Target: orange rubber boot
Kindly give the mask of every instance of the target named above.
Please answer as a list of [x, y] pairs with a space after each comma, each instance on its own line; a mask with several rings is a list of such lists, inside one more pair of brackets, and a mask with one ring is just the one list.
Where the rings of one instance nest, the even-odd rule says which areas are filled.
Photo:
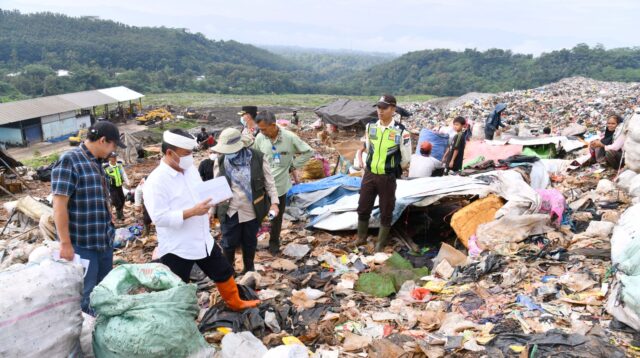
[[232, 275], [227, 281], [223, 282], [215, 283], [219, 291], [221, 296], [229, 308], [234, 311], [241, 311], [248, 308], [256, 307], [260, 302], [259, 300], [255, 300], [245, 301], [240, 299], [238, 288]]

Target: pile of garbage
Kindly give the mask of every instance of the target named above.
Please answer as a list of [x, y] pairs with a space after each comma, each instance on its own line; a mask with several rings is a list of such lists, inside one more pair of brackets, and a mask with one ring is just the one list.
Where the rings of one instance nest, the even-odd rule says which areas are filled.
[[[462, 116], [477, 123], [482, 123], [498, 103], [508, 103], [508, 122], [526, 123], [541, 129], [548, 126], [558, 135], [568, 124], [581, 122], [588, 127], [603, 127], [607, 115], [613, 113], [623, 116], [631, 114], [631, 106], [635, 104], [640, 90], [640, 83], [607, 82], [581, 77], [570, 77], [554, 83], [533, 89], [513, 91], [496, 94], [470, 93], [448, 101], [437, 99], [430, 102], [409, 104], [404, 107], [415, 114], [405, 124], [410, 128], [416, 130], [423, 128], [437, 129], [457, 116]], [[474, 130], [480, 135], [482, 131]]]
[[[627, 116], [627, 165], [620, 171], [585, 162], [588, 149], [569, 135], [560, 135], [567, 157], [540, 158], [521, 155], [522, 148], [532, 143], [519, 138], [497, 148], [494, 161], [483, 141], [473, 139], [468, 146], [485, 157], [469, 166], [464, 175], [398, 181], [391, 242], [383, 252], [374, 252], [372, 244], [354, 247], [354, 230], [361, 178], [341, 173], [342, 154], [359, 146], [361, 133], [345, 130], [332, 134], [330, 147], [314, 131], [302, 130], [297, 133], [319, 153], [307, 176], [290, 190], [281, 237], [281, 252], [273, 257], [268, 251], [269, 222], [264, 222], [259, 234], [254, 271], [236, 277], [242, 299], [261, 299], [260, 306], [237, 313], [227, 309], [212, 281], [195, 265], [188, 285], [155, 260], [156, 234], [142, 235], [130, 204], [124, 209], [128, 219], [119, 224], [114, 269], [94, 291], [90, 302], [98, 315], [95, 319], [80, 313], [82, 266], [56, 260], [49, 205], [35, 198], [4, 203], [7, 213], [16, 213], [0, 240], [0, 286], [10, 288], [0, 301], [0, 356], [43, 355], [127, 356], [252, 357], [512, 357], [640, 357], [640, 221], [639, 114], [631, 116], [640, 88], [637, 84], [605, 83], [582, 78], [572, 78], [535, 89], [497, 94], [470, 94], [453, 101], [405, 105], [417, 115], [406, 124], [416, 129], [436, 128], [456, 114], [482, 120], [498, 101], [508, 103], [510, 116], [526, 124], [525, 130], [549, 125], [559, 133], [575, 123], [589, 130], [600, 127], [610, 111]], [[154, 158], [132, 165], [133, 177], [149, 173], [158, 162]], [[373, 236], [378, 219], [375, 210], [370, 223]], [[215, 220], [211, 229], [215, 238], [220, 236], [219, 226]], [[208, 153], [196, 153], [196, 160], [204, 159]], [[238, 254], [235, 267], [243, 266]]]

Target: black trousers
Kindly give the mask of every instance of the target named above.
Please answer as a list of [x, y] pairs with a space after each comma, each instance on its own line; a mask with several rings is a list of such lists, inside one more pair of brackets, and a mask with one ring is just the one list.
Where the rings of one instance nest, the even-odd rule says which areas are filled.
[[114, 207], [119, 211], [123, 209], [125, 202], [125, 196], [122, 187], [117, 187], [111, 186], [110, 189], [111, 202]]
[[488, 140], [493, 140], [494, 138], [495, 131], [486, 130], [485, 128], [485, 139]]
[[271, 222], [270, 237], [270, 241], [279, 242], [282, 225], [283, 216], [286, 208], [286, 194], [279, 197], [279, 213]]
[[380, 175], [374, 174], [365, 169], [365, 171], [360, 190], [360, 194], [357, 212], [359, 221], [369, 221], [370, 216], [373, 209], [376, 197], [379, 196], [379, 202], [381, 226], [391, 227], [392, 216], [395, 205], [396, 178], [393, 174], [385, 175]]
[[171, 269], [171, 271], [180, 277], [185, 283], [189, 283], [189, 279], [193, 264], [197, 264], [200, 268], [209, 278], [215, 282], [224, 282], [230, 279], [234, 273], [234, 272], [227, 260], [223, 255], [219, 246], [214, 244], [209, 256], [198, 260], [190, 260], [182, 258], [174, 254], [169, 253], [161, 257], [160, 261]]
[[143, 224], [146, 226], [150, 225], [152, 223], [152, 219], [150, 217], [145, 205], [144, 204], [142, 205], [143, 209]]
[[222, 239], [221, 244], [223, 250], [233, 250], [239, 246], [241, 246], [244, 251], [255, 250], [257, 246], [257, 233], [260, 227], [260, 225], [256, 219], [241, 223], [239, 221], [238, 212], [231, 217], [227, 216], [221, 224]]

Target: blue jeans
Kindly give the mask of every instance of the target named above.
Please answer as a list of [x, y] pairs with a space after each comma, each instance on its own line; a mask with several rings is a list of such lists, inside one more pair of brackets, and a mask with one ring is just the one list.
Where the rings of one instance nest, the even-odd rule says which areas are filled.
[[74, 251], [82, 258], [90, 261], [89, 267], [84, 279], [83, 297], [81, 303], [82, 311], [95, 317], [95, 313], [90, 306], [90, 295], [96, 285], [100, 283], [112, 269], [113, 265], [113, 248], [108, 248], [104, 250], [87, 249], [74, 246]]

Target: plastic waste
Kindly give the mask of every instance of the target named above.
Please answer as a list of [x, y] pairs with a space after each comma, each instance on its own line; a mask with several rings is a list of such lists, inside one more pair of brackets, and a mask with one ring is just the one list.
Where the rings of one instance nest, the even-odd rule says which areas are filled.
[[48, 258], [38, 264], [14, 265], [0, 273], [0, 357], [66, 357], [80, 354], [80, 338], [83, 322], [80, 306], [82, 296], [83, 274], [82, 267], [68, 262], [59, 262]]
[[95, 289], [91, 295], [91, 305], [98, 315], [95, 325], [93, 347], [95, 355], [101, 357], [151, 357], [186, 356], [199, 352], [208, 347], [195, 322], [199, 311], [196, 294], [196, 284], [186, 284], [167, 267], [161, 264], [150, 263], [137, 265], [128, 264], [115, 267]]
[[288, 255], [286, 256], [292, 257], [298, 260], [302, 258], [310, 251], [310, 247], [307, 245], [303, 245], [292, 243], [291, 243], [287, 245], [283, 251], [283, 254]]
[[224, 336], [221, 343], [222, 347], [221, 354], [222, 358], [236, 358], [240, 353], [243, 358], [262, 358], [268, 351], [264, 344], [250, 332], [244, 331], [246, 332], [230, 333]]

